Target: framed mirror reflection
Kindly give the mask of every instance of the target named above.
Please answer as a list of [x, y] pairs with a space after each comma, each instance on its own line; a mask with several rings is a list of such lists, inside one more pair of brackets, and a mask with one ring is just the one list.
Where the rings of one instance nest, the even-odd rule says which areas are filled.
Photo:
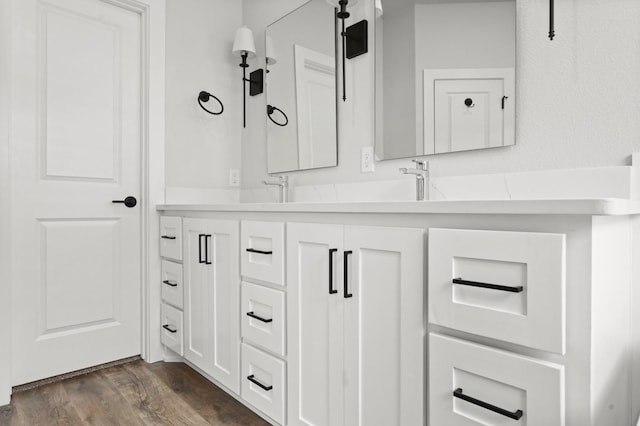
[[514, 0], [381, 0], [382, 9], [378, 8], [380, 0], [376, 0], [375, 40], [376, 106], [376, 157], [384, 160], [515, 145], [515, 121], [516, 5]]
[[337, 131], [336, 56], [336, 23], [334, 7], [324, 0], [311, 0], [268, 26], [265, 35], [267, 63], [266, 68], [267, 165], [268, 173], [274, 173], [337, 166], [337, 153], [338, 135]]

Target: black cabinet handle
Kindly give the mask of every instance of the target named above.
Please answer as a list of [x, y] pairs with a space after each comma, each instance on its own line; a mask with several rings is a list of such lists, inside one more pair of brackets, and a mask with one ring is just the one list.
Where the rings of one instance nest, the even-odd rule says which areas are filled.
[[163, 328], [171, 333], [176, 333], [177, 331], [177, 329], [175, 329], [171, 328], [168, 324], [164, 325], [161, 327]]
[[455, 278], [451, 281], [455, 284], [490, 289], [510, 292], [519, 293], [523, 291], [523, 286], [508, 286], [492, 284], [472, 281], [463, 280], [462, 278]]
[[502, 408], [496, 406], [464, 394], [462, 388], [458, 388], [453, 391], [453, 396], [496, 413], [500, 414], [504, 416], [515, 420], [519, 420], [523, 415], [523, 410], [516, 410], [515, 412], [511, 412]]
[[348, 262], [348, 258], [352, 253], [352, 251], [345, 251], [343, 255], [344, 265], [344, 278], [343, 282], [344, 286], [344, 298], [349, 298], [353, 297], [353, 294], [349, 293], [348, 290], [348, 281], [349, 273]]
[[199, 264], [202, 264], [206, 262], [202, 259], [202, 240], [205, 236], [205, 234], [199, 234], [198, 239], [198, 244], [199, 260]]
[[163, 239], [172, 240], [176, 240], [176, 236], [170, 236], [164, 235], [160, 237]]
[[177, 282], [173, 282], [169, 280], [164, 280], [163, 283], [169, 286], [173, 287], [177, 287], [178, 285], [178, 283]]
[[259, 316], [255, 315], [253, 311], [251, 312], [246, 313], [246, 315], [250, 317], [265, 323], [270, 323], [274, 320], [272, 319], [266, 319]]
[[335, 249], [329, 249], [329, 294], [335, 294], [339, 292], [333, 287], [334, 265], [334, 254], [339, 250]]
[[210, 238], [213, 236], [211, 235], [205, 235], [205, 242], [204, 240], [205, 246], [205, 264], [209, 265], [213, 263], [209, 260], [209, 254], [208, 250]]
[[267, 255], [270, 255], [274, 252], [270, 251], [264, 251], [251, 248], [247, 248], [246, 251], [252, 253]]
[[269, 391], [273, 389], [273, 386], [266, 386], [256, 380], [254, 375], [251, 375], [247, 377], [248, 380], [261, 388], [266, 391]]

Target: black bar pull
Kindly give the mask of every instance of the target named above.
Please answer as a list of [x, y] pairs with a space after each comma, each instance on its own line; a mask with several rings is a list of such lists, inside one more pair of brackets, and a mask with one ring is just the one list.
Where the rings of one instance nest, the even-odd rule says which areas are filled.
[[256, 380], [254, 375], [251, 375], [247, 377], [248, 380], [261, 388], [266, 391], [269, 391], [273, 389], [273, 386], [266, 386]]
[[348, 290], [348, 281], [349, 273], [348, 262], [348, 258], [352, 253], [352, 251], [345, 251], [343, 255], [344, 263], [344, 294], [343, 298], [349, 298], [353, 297], [353, 294], [349, 293]]
[[212, 236], [213, 235], [205, 235], [205, 264], [209, 265], [212, 264], [212, 263], [209, 258], [209, 252], [208, 248], [209, 246], [209, 242]]
[[506, 100], [510, 97], [506, 96], [504, 96], [502, 97], [501, 106], [504, 111], [505, 107], [505, 104]]
[[514, 412], [509, 411], [488, 403], [463, 394], [463, 388], [458, 388], [453, 391], [453, 396], [473, 404], [494, 412], [515, 420], [519, 420], [524, 414], [522, 410], [517, 410]]
[[202, 240], [205, 236], [205, 234], [199, 234], [198, 239], [198, 243], [199, 259], [199, 263], [202, 264], [206, 262], [202, 259]]
[[259, 250], [251, 248], [247, 248], [246, 251], [252, 253], [267, 255], [270, 255], [274, 252], [270, 251], [267, 251]]
[[274, 320], [272, 319], [266, 319], [261, 317], [257, 315], [252, 311], [245, 314], [250, 317], [265, 323], [270, 323]]
[[160, 237], [163, 239], [172, 240], [176, 240], [177, 237], [176, 236], [172, 236], [164, 235]]
[[162, 326], [163, 328], [171, 333], [177, 333], [177, 329], [171, 328], [170, 325], [166, 324]]
[[471, 281], [464, 280], [461, 278], [455, 278], [451, 281], [455, 284], [463, 285], [468, 286], [477, 287], [495, 290], [506, 291], [508, 292], [519, 293], [523, 291], [523, 286], [508, 286], [493, 284]]
[[329, 249], [329, 294], [335, 294], [339, 292], [333, 287], [334, 267], [334, 254], [339, 250], [335, 249]]
[[178, 285], [178, 283], [177, 282], [173, 282], [169, 280], [164, 280], [163, 283], [169, 286], [173, 287], [177, 287]]

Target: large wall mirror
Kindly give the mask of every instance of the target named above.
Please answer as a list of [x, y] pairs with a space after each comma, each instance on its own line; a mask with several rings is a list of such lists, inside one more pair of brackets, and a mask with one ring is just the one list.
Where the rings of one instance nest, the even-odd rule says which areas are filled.
[[336, 29], [334, 8], [324, 0], [311, 0], [267, 27], [265, 36], [267, 56], [266, 90], [267, 108], [267, 157], [268, 173], [274, 173], [337, 166], [336, 67]]
[[375, 20], [376, 72], [376, 156], [382, 160], [515, 145], [515, 74], [516, 52], [516, 0], [382, 0], [383, 11]]

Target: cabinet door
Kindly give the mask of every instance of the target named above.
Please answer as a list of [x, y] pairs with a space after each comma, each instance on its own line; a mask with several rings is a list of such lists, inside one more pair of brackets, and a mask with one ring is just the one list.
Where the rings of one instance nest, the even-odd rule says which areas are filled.
[[185, 358], [206, 373], [234, 392], [238, 393], [239, 387], [239, 230], [238, 222], [201, 219], [184, 219], [184, 278]]
[[357, 227], [346, 226], [344, 232], [344, 252], [346, 272], [344, 276], [344, 333], [345, 390], [344, 425], [424, 425], [425, 385], [425, 359], [424, 355], [425, 339], [424, 298], [424, 238], [422, 229]]
[[343, 225], [289, 223], [287, 227], [287, 272], [288, 298], [288, 355], [289, 425], [326, 425], [343, 426], [342, 409], [343, 404], [342, 363], [342, 291], [339, 266], [341, 262], [343, 231]]

